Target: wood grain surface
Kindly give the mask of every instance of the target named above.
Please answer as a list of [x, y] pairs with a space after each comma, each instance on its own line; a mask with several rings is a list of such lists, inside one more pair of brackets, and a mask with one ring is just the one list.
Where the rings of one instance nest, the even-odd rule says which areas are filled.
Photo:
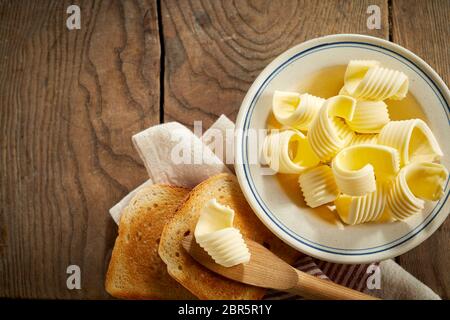
[[[409, 49], [421, 57], [439, 73], [448, 86], [450, 83], [450, 56], [448, 39], [450, 39], [450, 1], [446, 0], [394, 0], [392, 4], [392, 33], [393, 41]], [[416, 248], [398, 258], [398, 262], [406, 269], [429, 286], [444, 299], [450, 299], [450, 277], [448, 273], [450, 265], [450, 220], [449, 219], [428, 239]]]
[[[81, 2], [81, 30], [69, 31], [66, 27], [66, 8], [74, 2], [41, 1], [2, 1], [0, 9], [0, 49], [1, 145], [0, 296], [39, 298], [108, 298], [103, 285], [105, 272], [116, 234], [116, 226], [108, 214], [110, 207], [146, 178], [146, 172], [130, 142], [131, 135], [159, 121], [159, 98], [160, 50], [155, 1], [129, 1]], [[72, 264], [79, 265], [82, 271], [82, 290], [68, 290], [66, 286], [66, 267]]]
[[[216, 1], [203, 1], [199, 0], [185, 1], [168, 0], [162, 3], [162, 16], [165, 50], [164, 108], [165, 120], [175, 120], [192, 127], [193, 120], [201, 119], [207, 128], [222, 112], [234, 120], [245, 93], [255, 78], [270, 61], [287, 49], [306, 40], [327, 34], [342, 33], [359, 33], [388, 38], [388, 16], [387, 1], [340, 1], [332, 0], [310, 1]], [[367, 16], [366, 11], [370, 4], [380, 5], [382, 16], [382, 30], [369, 30], [366, 25]]]
[[[146, 171], [130, 142], [133, 134], [153, 124], [175, 120], [192, 127], [193, 120], [203, 120], [206, 127], [222, 112], [234, 119], [243, 97], [254, 79], [269, 62], [286, 49], [305, 40], [331, 33], [362, 33], [395, 41], [419, 54], [437, 70], [448, 84], [450, 80], [448, 45], [450, 2], [446, 0], [320, 0], [279, 1], [259, 0], [110, 0], [104, 1], [0, 0], [0, 240], [0, 297], [53, 298], [109, 298], [104, 289], [104, 278], [117, 229], [107, 210], [146, 178]], [[450, 298], [450, 280], [446, 270], [450, 263], [449, 246], [449, 221], [422, 245], [399, 259], [400, 263], [444, 298]], [[72, 264], [80, 265], [82, 272], [82, 290], [67, 290], [66, 285], [66, 267]], [[75, 3], [81, 7], [81, 30], [66, 29], [66, 7]], [[366, 25], [368, 5], [381, 7], [382, 30], [369, 30]]]

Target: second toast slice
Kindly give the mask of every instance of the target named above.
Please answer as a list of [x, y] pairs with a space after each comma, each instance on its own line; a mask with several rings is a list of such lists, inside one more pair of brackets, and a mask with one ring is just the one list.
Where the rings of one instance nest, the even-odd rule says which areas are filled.
[[296, 251], [286, 245], [268, 230], [260, 221], [250, 207], [241, 191], [235, 176], [228, 174], [219, 174], [204, 181], [192, 190], [186, 200], [177, 210], [174, 217], [166, 224], [163, 230], [159, 247], [159, 254], [161, 258], [167, 265], [167, 269], [170, 275], [196, 296], [201, 299], [259, 299], [263, 297], [265, 289], [250, 286], [226, 279], [208, 270], [195, 261], [181, 246], [182, 239], [189, 234], [193, 234], [201, 209], [208, 200], [215, 198], [220, 203], [228, 206], [235, 211], [234, 227], [238, 228], [245, 237], [262, 244], [288, 263], [292, 263], [298, 255]]

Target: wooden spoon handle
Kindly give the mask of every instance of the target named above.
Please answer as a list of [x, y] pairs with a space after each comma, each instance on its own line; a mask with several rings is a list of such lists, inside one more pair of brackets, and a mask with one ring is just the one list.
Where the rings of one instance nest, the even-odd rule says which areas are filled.
[[339, 285], [331, 281], [321, 279], [295, 269], [298, 276], [298, 281], [296, 285], [290, 289], [288, 291], [309, 299], [317, 299], [340, 300], [378, 300], [378, 298], [373, 297], [355, 290]]

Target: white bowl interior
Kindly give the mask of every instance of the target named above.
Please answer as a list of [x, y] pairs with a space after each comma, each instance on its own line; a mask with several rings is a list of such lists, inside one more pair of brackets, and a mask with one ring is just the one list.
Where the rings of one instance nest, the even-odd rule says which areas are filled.
[[[272, 226], [277, 225], [275, 232], [285, 240], [288, 238], [290, 244], [298, 242], [300, 250], [311, 246], [306, 252], [318, 257], [342, 262], [342, 258], [333, 258], [332, 255], [346, 254], [356, 255], [383, 250], [406, 239], [415, 232], [443, 206], [448, 194], [448, 186], [444, 197], [437, 203], [428, 203], [424, 212], [403, 222], [385, 223], [370, 223], [353, 226], [347, 226], [341, 223], [336, 214], [324, 206], [314, 209], [307, 207], [304, 202], [295, 176], [266, 175], [267, 170], [259, 164], [250, 164], [248, 168], [250, 177], [260, 198], [261, 206], [266, 208], [269, 213], [263, 213], [258, 209], [260, 217]], [[256, 89], [261, 88], [260, 95], [256, 98], [253, 110], [249, 116], [249, 129], [265, 129], [271, 116], [271, 104], [273, 92], [279, 90], [305, 92], [322, 95], [325, 99], [336, 94], [343, 82], [342, 75], [350, 59], [372, 59], [380, 61], [383, 66], [402, 71], [409, 77], [410, 85], [408, 97], [400, 102], [388, 102], [392, 120], [415, 118], [421, 118], [427, 122], [438, 140], [445, 155], [441, 162], [449, 169], [450, 144], [444, 140], [450, 136], [448, 112], [443, 106], [442, 98], [415, 67], [394, 53], [389, 54], [369, 47], [350, 45], [342, 45], [322, 48], [295, 59], [274, 74], [270, 81], [263, 83], [264, 79], [276, 69], [265, 70], [255, 83], [251, 90], [251, 95], [256, 96]], [[292, 54], [290, 53], [280, 61], [287, 61]], [[249, 145], [249, 153], [258, 152]], [[388, 256], [396, 255], [392, 251]], [[449, 211], [448, 205], [443, 209]]]

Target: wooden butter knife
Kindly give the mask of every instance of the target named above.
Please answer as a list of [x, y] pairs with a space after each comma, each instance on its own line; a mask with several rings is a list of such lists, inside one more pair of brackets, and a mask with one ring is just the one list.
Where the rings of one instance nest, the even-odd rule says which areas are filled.
[[189, 235], [182, 240], [182, 245], [187, 252], [198, 262], [210, 270], [227, 278], [243, 283], [259, 287], [268, 288], [293, 293], [309, 299], [357, 300], [379, 300], [376, 298], [368, 295], [337, 284], [331, 281], [321, 279], [298, 270], [292, 267], [263, 246], [246, 238], [245, 241], [251, 253], [251, 258], [249, 262], [231, 267], [224, 267], [214, 262], [207, 252], [198, 245], [192, 235]]

